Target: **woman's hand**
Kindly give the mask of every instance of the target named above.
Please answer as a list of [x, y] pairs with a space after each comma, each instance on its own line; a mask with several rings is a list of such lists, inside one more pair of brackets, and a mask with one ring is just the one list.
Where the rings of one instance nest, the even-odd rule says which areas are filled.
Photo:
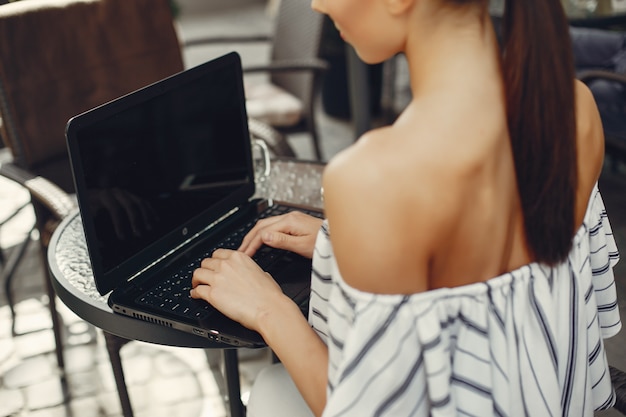
[[238, 250], [245, 253], [246, 255], [251, 256], [264, 244], [273, 247], [290, 251], [301, 255], [308, 258], [312, 258], [316, 237], [322, 223], [321, 219], [308, 215], [298, 211], [294, 211], [286, 214], [260, 220], [257, 223], [244, 238], [241, 245]]
[[239, 251], [223, 249], [217, 249], [211, 257], [203, 260], [199, 269], [193, 272], [191, 296], [195, 298], [202, 298], [228, 317], [253, 330], [259, 331], [259, 324], [264, 315], [269, 314], [272, 308], [278, 308], [284, 300], [291, 301], [283, 293], [280, 287], [270, 275], [262, 270], [249, 256]]

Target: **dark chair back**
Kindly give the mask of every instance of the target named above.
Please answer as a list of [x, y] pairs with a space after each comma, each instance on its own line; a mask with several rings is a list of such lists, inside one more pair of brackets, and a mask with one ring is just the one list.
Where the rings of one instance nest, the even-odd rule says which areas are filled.
[[[312, 10], [310, 0], [281, 0], [276, 19], [271, 54], [271, 62], [287, 62], [291, 61], [306, 62], [312, 62], [319, 59], [324, 16]], [[272, 83], [288, 91], [301, 100], [305, 114], [310, 114], [313, 100], [316, 78], [320, 75], [310, 71], [286, 72], [277, 71], [271, 73], [270, 78]]]
[[616, 158], [622, 162], [626, 162], [626, 32], [611, 30], [571, 27], [570, 32], [572, 41], [577, 77], [589, 87], [593, 95], [599, 110], [605, 135], [606, 151], [607, 156]]
[[11, 148], [15, 163], [54, 182], [67, 191], [73, 191], [66, 148], [65, 125], [72, 116], [182, 70], [183, 64], [179, 45], [167, 0], [31, 0], [12, 3], [0, 6], [0, 117], [3, 121], [0, 135], [7, 146]]
[[[308, 0], [281, 0], [276, 19], [271, 54], [271, 62], [293, 62], [314, 64], [320, 60], [320, 47], [322, 40], [322, 29], [324, 22], [324, 16], [310, 8], [312, 3]], [[304, 116], [303, 121], [303, 128], [296, 128], [295, 131], [304, 130], [309, 131], [313, 137], [316, 157], [320, 159], [319, 141], [315, 124], [314, 98], [320, 87], [321, 76], [319, 71], [272, 71], [270, 75], [270, 81], [294, 95], [302, 102]]]

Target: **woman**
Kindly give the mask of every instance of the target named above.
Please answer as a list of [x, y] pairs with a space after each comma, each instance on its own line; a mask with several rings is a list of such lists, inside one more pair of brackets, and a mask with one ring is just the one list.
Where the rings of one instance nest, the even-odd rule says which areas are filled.
[[[315, 415], [429, 415], [437, 412], [479, 415], [592, 415], [593, 409], [610, 407], [614, 398], [601, 339], [620, 330], [610, 261], [617, 262], [617, 253], [596, 187], [603, 160], [603, 134], [596, 107], [587, 88], [575, 81], [567, 23], [559, 0], [509, 0], [505, 11], [503, 54], [490, 21], [487, 0], [313, 0], [314, 9], [331, 16], [342, 36], [367, 64], [381, 62], [400, 52], [407, 55], [413, 100], [392, 126], [373, 130], [328, 163], [324, 176], [326, 224], [298, 213], [259, 221], [237, 251], [218, 250], [194, 273], [192, 297], [203, 298], [230, 317], [259, 332], [280, 359]], [[283, 296], [274, 281], [249, 258], [261, 244], [285, 248], [313, 258], [310, 326], [293, 303]]]

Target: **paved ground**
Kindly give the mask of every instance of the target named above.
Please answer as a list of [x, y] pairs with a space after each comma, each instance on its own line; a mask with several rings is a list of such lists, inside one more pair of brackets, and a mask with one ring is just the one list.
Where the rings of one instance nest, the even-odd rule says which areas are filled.
[[[4, 292], [0, 289], [0, 416], [57, 417], [117, 416], [121, 414], [113, 377], [101, 334], [98, 330], [81, 320], [59, 302], [59, 309], [64, 322], [66, 370], [67, 377], [63, 380], [56, 365], [50, 318], [41, 280], [42, 267], [37, 250], [37, 243], [33, 242], [28, 249], [26, 260], [21, 265], [13, 287], [17, 300], [16, 337], [11, 334], [11, 317]], [[227, 408], [220, 390], [222, 386], [219, 351], [211, 351], [207, 356], [203, 350], [169, 348], [132, 341], [121, 351], [135, 415], [149, 417], [204, 416], [218, 417], [227, 415]], [[185, 38], [206, 34], [221, 34], [240, 31], [260, 32], [269, 31], [270, 23], [262, 0], [237, 0], [202, 2], [191, 0], [180, 0], [184, 10], [179, 21], [181, 36]], [[619, 247], [626, 249], [626, 172], [607, 173], [603, 176], [601, 187]], [[353, 134], [348, 123], [320, 114], [324, 155], [327, 159], [351, 143]], [[242, 396], [246, 401], [248, 389], [259, 369], [270, 362], [268, 351], [242, 351], [240, 357]], [[27, 234], [33, 220], [32, 211], [28, 208], [0, 230], [0, 248], [11, 248]], [[29, 198], [22, 189], [0, 178], [0, 219]], [[606, 342], [610, 363], [626, 371], [624, 351], [626, 331]], [[197, 48], [185, 54], [186, 64], [190, 66], [226, 52], [230, 47]], [[626, 320], [626, 262], [622, 262], [616, 270], [622, 320]], [[245, 62], [254, 63], [265, 60], [267, 48], [243, 46], [239, 49]], [[301, 158], [311, 158], [312, 152], [307, 137], [295, 137], [290, 140]], [[606, 417], [621, 415], [613, 410], [601, 414]]]

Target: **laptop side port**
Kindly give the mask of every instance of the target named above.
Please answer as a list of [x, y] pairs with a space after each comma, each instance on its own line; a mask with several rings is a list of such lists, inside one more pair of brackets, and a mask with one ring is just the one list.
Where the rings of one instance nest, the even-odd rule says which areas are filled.
[[220, 341], [227, 344], [238, 346], [241, 344], [239, 340], [235, 339], [227, 338], [229, 337], [220, 336]]
[[201, 329], [195, 328], [192, 329], [193, 333], [200, 336], [204, 336], [206, 335], [206, 331]]

